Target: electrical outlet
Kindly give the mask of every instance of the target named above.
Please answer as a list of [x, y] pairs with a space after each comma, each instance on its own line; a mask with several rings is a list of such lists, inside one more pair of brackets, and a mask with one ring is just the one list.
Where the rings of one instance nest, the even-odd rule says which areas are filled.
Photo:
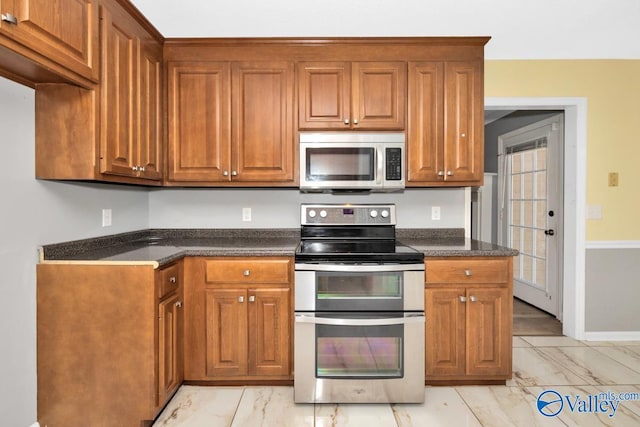
[[432, 206], [431, 217], [432, 220], [436, 221], [441, 219], [441, 208], [438, 206]]
[[102, 227], [108, 227], [112, 225], [112, 209], [108, 208], [109, 209], [102, 209]]
[[619, 184], [619, 174], [616, 172], [612, 172], [608, 174], [608, 186], [613, 187], [617, 187]]
[[252, 212], [251, 208], [247, 207], [246, 207], [242, 209], [242, 221], [245, 222], [251, 222], [252, 220]]

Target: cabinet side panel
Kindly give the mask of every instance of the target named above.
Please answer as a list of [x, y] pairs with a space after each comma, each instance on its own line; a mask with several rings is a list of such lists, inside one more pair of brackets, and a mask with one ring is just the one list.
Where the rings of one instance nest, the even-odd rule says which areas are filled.
[[38, 420], [41, 425], [58, 426], [105, 425], [106, 419], [112, 425], [139, 425], [141, 420], [153, 419], [155, 415], [157, 387], [155, 354], [157, 306], [155, 295], [154, 272], [152, 266], [96, 266], [44, 265], [37, 265], [37, 314]]

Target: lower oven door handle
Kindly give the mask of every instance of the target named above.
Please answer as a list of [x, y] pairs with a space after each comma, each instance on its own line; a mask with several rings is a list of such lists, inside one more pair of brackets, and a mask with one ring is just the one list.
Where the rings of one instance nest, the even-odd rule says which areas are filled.
[[417, 323], [425, 323], [425, 318], [423, 314], [417, 314], [409, 317], [391, 318], [358, 319], [332, 318], [315, 317], [299, 314], [295, 316], [295, 323], [307, 323], [325, 325], [348, 326], [380, 326], [404, 324]]
[[295, 270], [302, 271], [314, 271], [337, 272], [392, 272], [415, 271], [415, 270], [424, 271], [425, 266], [424, 263], [420, 264], [373, 264], [369, 265], [355, 264], [315, 264], [295, 263]]

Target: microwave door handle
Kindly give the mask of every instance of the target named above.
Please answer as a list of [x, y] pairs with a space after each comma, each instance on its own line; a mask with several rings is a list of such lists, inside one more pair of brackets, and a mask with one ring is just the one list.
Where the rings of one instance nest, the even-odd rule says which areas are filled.
[[414, 315], [410, 315], [409, 317], [391, 318], [359, 319], [331, 318], [316, 317], [302, 314], [295, 314], [295, 323], [306, 323], [323, 325], [346, 326], [379, 326], [396, 325], [416, 323], [425, 323], [425, 316], [421, 313], [417, 313]]
[[385, 158], [384, 153], [384, 146], [377, 146], [376, 151], [377, 164], [376, 181], [376, 185], [382, 185], [386, 178], [384, 175], [384, 162]]

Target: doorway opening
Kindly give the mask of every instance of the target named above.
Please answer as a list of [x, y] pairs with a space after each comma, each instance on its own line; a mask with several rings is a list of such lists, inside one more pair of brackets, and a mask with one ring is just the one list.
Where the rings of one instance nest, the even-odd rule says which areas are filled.
[[[586, 98], [485, 98], [485, 109], [490, 121], [495, 121], [491, 117], [523, 114], [527, 112], [551, 116], [558, 114], [564, 114], [564, 155], [561, 161], [564, 171], [564, 179], [561, 185], [565, 195], [561, 201], [562, 213], [555, 219], [562, 219], [563, 229], [555, 236], [560, 251], [558, 291], [562, 297], [557, 311], [562, 320], [562, 333], [576, 339], [584, 339], [584, 300], [585, 227], [586, 179]], [[485, 159], [487, 170], [490, 174], [492, 162], [494, 175], [498, 175], [498, 152], [497, 135], [492, 139], [490, 125], [485, 123]], [[532, 278], [530, 273], [537, 262], [543, 263], [543, 257], [538, 256], [542, 249], [537, 253], [534, 249], [528, 255], [526, 270], [524, 264], [519, 270], [525, 278]], [[535, 229], [526, 227], [514, 228], [522, 239], [525, 229], [530, 230], [532, 235], [539, 232], [547, 238], [544, 232], [552, 229], [547, 223], [545, 228], [536, 225]], [[492, 241], [498, 244], [497, 208], [496, 206]], [[527, 208], [534, 206], [538, 200], [519, 200], [527, 204]], [[540, 142], [538, 149], [544, 144]], [[536, 170], [530, 171], [535, 175]], [[532, 216], [536, 213], [533, 209]]]

